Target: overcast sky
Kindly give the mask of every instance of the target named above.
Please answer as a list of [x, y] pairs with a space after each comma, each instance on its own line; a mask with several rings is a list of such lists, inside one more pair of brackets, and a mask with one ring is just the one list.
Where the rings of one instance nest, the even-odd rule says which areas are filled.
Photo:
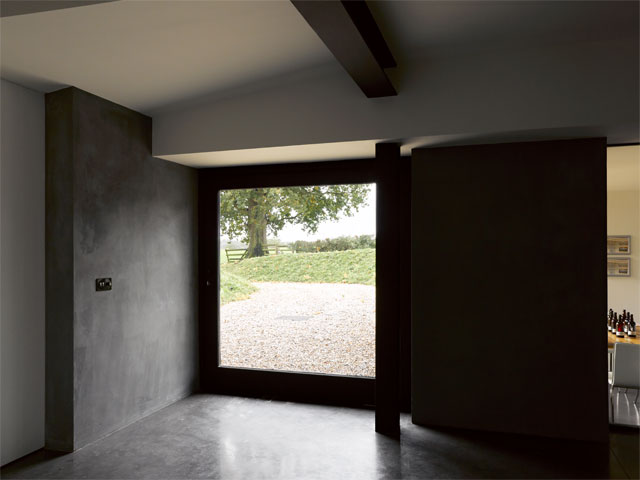
[[353, 217], [344, 217], [336, 222], [322, 222], [316, 234], [308, 234], [299, 226], [291, 225], [286, 227], [278, 234], [278, 238], [284, 242], [289, 242], [299, 240], [312, 240], [338, 237], [343, 236], [372, 235], [376, 235], [376, 185], [372, 184], [371, 189], [367, 198], [367, 206], [363, 206]]
[[[372, 235], [376, 235], [376, 185], [371, 183], [371, 189], [367, 197], [366, 206], [361, 206], [358, 212], [353, 217], [342, 217], [338, 222], [325, 222], [320, 224], [318, 231], [314, 234], [307, 234], [300, 226], [292, 225], [287, 226], [279, 232], [278, 239], [283, 242], [292, 242], [298, 240], [312, 240], [338, 237], [343, 236]], [[224, 236], [220, 239], [224, 242], [227, 239]]]

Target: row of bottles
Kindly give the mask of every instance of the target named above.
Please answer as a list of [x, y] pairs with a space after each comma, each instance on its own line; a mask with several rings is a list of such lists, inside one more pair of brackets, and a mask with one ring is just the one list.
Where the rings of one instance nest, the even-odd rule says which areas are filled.
[[616, 337], [636, 337], [636, 326], [633, 315], [625, 310], [624, 309], [621, 315], [611, 309], [610, 308], [607, 320], [607, 327], [609, 332], [616, 335]]

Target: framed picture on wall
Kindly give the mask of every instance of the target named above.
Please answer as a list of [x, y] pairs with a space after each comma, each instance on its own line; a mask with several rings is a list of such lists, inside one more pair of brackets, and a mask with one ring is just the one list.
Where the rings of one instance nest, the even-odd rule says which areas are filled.
[[611, 257], [607, 259], [607, 272], [608, 276], [630, 276], [630, 258], [617, 258]]
[[611, 255], [630, 254], [631, 252], [631, 247], [630, 242], [631, 236], [607, 236], [607, 254]]

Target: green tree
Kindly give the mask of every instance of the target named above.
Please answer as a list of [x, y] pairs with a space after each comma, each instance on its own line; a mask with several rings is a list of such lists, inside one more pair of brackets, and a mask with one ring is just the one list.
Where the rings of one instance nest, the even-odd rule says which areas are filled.
[[277, 235], [287, 223], [301, 225], [306, 232], [315, 233], [320, 223], [329, 220], [336, 220], [341, 216], [351, 216], [358, 211], [360, 207], [366, 205], [366, 198], [371, 186], [365, 184], [351, 184], [347, 185], [311, 186], [225, 190], [220, 192], [220, 223], [221, 233], [241, 240], [248, 244], [247, 257], [263, 256], [266, 252], [267, 234]]

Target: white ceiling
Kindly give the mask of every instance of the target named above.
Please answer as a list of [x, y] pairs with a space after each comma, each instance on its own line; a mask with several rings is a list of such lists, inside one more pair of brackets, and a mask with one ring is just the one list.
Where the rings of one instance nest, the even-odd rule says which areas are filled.
[[[149, 115], [187, 103], [192, 104], [207, 98], [244, 91], [242, 87], [256, 88], [302, 73], [312, 76], [318, 67], [335, 63], [335, 59], [288, 0], [229, 1], [211, 0], [120, 0], [107, 3], [5, 17], [0, 19], [0, 73], [3, 78], [39, 91], [48, 92], [72, 85]], [[475, 49], [510, 48], [623, 38], [638, 40], [638, 1], [422, 1], [386, 0], [367, 2], [401, 68], [410, 68], [414, 57], [442, 56]], [[193, 166], [219, 166], [372, 157], [378, 139], [365, 141], [172, 155], [161, 158]], [[504, 133], [486, 137], [492, 140], [510, 141], [611, 135], [610, 131]], [[485, 138], [426, 137], [417, 139], [395, 139], [403, 144], [403, 155], [418, 146], [482, 142]], [[626, 180], [621, 173], [619, 184]]]
[[1, 18], [1, 77], [37, 90], [47, 92], [71, 85], [144, 113], [152, 113], [155, 108], [240, 85], [333, 61], [333, 57], [289, 1], [139, 1], [123, 1]]
[[[147, 114], [202, 97], [309, 69], [336, 61], [289, 1], [151, 0], [121, 0], [115, 2], [1, 18], [1, 77], [44, 92], [72, 85]], [[370, 7], [400, 64], [414, 52], [445, 56], [452, 49], [480, 48], [495, 45], [520, 46], [638, 36], [638, 2], [579, 1], [369, 1]]]
[[638, 1], [616, 1], [610, 0], [582, 1], [540, 0], [536, 1], [516, 0], [419, 1], [411, 0], [393, 0], [389, 1], [369, 1], [370, 8], [382, 32], [392, 51], [401, 56], [417, 52], [433, 55], [446, 55], [457, 49], [470, 50], [491, 47], [515, 47], [549, 45], [571, 42], [598, 41], [616, 38], [639, 38]]

